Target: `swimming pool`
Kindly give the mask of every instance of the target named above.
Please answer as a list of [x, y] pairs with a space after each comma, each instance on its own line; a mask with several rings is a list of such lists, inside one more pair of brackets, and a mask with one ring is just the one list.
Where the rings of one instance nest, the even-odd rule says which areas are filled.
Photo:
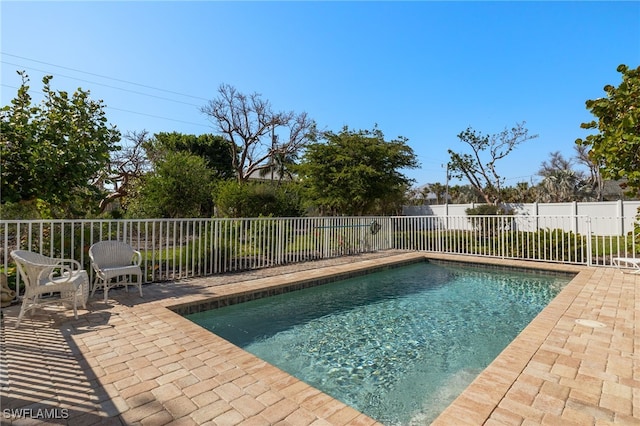
[[386, 424], [424, 424], [435, 418], [509, 343], [566, 284], [571, 277], [422, 262], [411, 265], [272, 297], [186, 316], [193, 321], [317, 388]]

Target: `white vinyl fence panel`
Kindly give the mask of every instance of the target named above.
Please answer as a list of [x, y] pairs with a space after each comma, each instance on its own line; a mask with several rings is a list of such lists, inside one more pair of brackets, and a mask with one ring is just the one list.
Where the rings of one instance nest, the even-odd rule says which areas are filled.
[[[634, 232], [635, 225], [638, 221], [637, 217], [640, 213], [640, 201], [621, 201], [548, 203], [508, 203], [504, 205], [513, 211], [515, 215], [540, 217], [545, 216], [563, 216], [569, 218], [559, 225], [565, 231], [585, 233], [586, 229], [585, 221], [580, 222], [577, 218], [582, 216], [601, 219], [592, 221], [591, 232], [596, 235], [603, 236], [619, 236]], [[405, 206], [402, 213], [407, 216], [419, 216], [423, 215], [443, 217], [460, 216], [466, 216], [466, 209], [477, 207], [479, 204], [472, 203], [468, 204], [429, 205], [417, 206]], [[603, 220], [603, 218], [619, 218], [619, 220]]]

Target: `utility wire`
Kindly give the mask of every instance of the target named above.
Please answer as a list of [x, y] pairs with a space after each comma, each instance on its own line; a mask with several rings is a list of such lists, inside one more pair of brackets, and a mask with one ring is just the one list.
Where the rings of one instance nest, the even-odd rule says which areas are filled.
[[164, 117], [145, 113], [137, 112], [119, 108], [113, 107], [105, 106], [105, 108], [119, 111], [129, 113], [145, 116], [155, 118], [177, 122], [181, 123], [186, 124], [194, 125], [204, 127], [211, 128], [211, 126], [199, 123], [190, 122], [181, 120]]
[[[211, 126], [200, 123], [191, 122], [182, 120], [159, 116], [146, 113], [138, 112], [105, 105], [104, 108], [123, 112], [155, 118], [170, 121], [193, 125], [210, 128]], [[18, 87], [1, 83], [1, 86], [13, 89], [19, 89]], [[35, 93], [42, 95], [46, 95], [42, 92], [33, 90], [30, 89], [30, 92]]]
[[178, 92], [138, 83], [94, 73], [89, 72], [69, 67], [59, 65], [47, 62], [8, 53], [4, 52], [0, 52], [3, 55], [21, 59], [30, 61], [46, 65], [73, 71], [119, 82], [133, 85], [163, 92], [172, 94], [201, 100], [208, 101], [208, 99], [201, 97], [186, 94]]
[[[150, 94], [145, 93], [128, 89], [121, 88], [119, 87], [83, 79], [62, 74], [56, 73], [55, 76], [60, 77], [67, 78], [88, 83], [118, 90], [139, 95], [146, 96], [154, 98], [196, 107], [196, 108], [200, 108], [200, 105], [190, 104], [192, 103], [185, 102]], [[53, 74], [48, 71], [42, 70], [19, 64], [17, 64], [1, 60], [0, 63], [11, 65], [47, 74]]]

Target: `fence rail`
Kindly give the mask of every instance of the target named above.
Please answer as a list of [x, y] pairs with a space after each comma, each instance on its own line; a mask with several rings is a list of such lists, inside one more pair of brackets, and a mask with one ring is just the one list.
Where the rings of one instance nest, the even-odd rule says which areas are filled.
[[553, 216], [514, 215], [510, 216], [434, 216], [283, 218], [193, 219], [0, 221], [0, 237], [2, 241], [0, 257], [0, 271], [8, 275], [10, 283], [20, 289], [20, 279], [16, 274], [10, 251], [14, 249], [24, 249], [55, 257], [76, 259], [90, 272], [88, 249], [94, 242], [111, 239], [127, 242], [143, 254], [143, 275], [146, 282], [178, 279], [268, 267], [290, 263], [392, 249], [426, 251], [540, 261], [593, 265], [610, 265], [612, 257], [640, 257], [640, 237], [637, 227], [622, 235], [596, 235], [591, 231], [625, 222], [625, 217]]
[[87, 249], [94, 243], [103, 240], [119, 240], [130, 244], [143, 255], [143, 278], [145, 282], [169, 280], [261, 268], [290, 263], [384, 250], [392, 248], [390, 232], [392, 219], [388, 217], [348, 217], [344, 218], [276, 218], [107, 220], [0, 221], [0, 235], [3, 240], [0, 268], [18, 288], [21, 280], [16, 274], [10, 251], [16, 249], [30, 250], [51, 257], [77, 259], [88, 271], [92, 271]]

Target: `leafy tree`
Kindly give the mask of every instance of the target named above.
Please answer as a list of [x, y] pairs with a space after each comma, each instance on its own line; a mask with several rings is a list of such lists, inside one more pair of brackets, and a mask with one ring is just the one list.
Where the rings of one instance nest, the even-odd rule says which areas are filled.
[[[230, 141], [232, 164], [233, 169], [238, 182], [243, 183], [262, 170], [274, 167], [275, 160], [295, 157], [304, 146], [315, 139], [315, 123], [304, 113], [296, 114], [292, 112], [274, 112], [269, 102], [265, 100], [257, 93], [246, 95], [239, 92], [230, 85], [222, 84], [218, 90], [219, 96], [200, 110], [209, 116], [219, 132]], [[284, 140], [280, 143], [279, 138], [280, 130], [288, 132]]]
[[295, 183], [289, 182], [276, 186], [263, 182], [253, 182], [241, 183], [236, 180], [226, 180], [218, 183], [214, 190], [214, 200], [218, 216], [235, 218], [268, 216], [283, 217], [297, 217], [303, 214], [301, 197]]
[[166, 153], [155, 165], [155, 170], [137, 179], [131, 191], [131, 197], [128, 198], [127, 215], [133, 217], [159, 218], [164, 217], [174, 218], [195, 217], [210, 217], [212, 212], [211, 203], [212, 179], [212, 173], [202, 157], [183, 151]]
[[296, 169], [301, 180], [306, 189], [306, 195], [311, 204], [319, 208], [321, 214], [335, 214], [358, 215], [397, 212], [411, 182], [399, 169], [418, 167], [418, 163], [413, 150], [406, 144], [407, 140], [404, 136], [387, 142], [379, 129], [354, 131], [345, 126], [339, 134], [328, 132], [324, 134], [325, 143], [315, 143], [308, 146], [301, 163]]
[[[451, 159], [448, 165], [451, 176], [455, 178], [468, 180], [472, 187], [480, 193], [487, 204], [498, 204], [501, 200], [501, 191], [504, 181], [504, 177], [500, 176], [496, 168], [496, 162], [504, 158], [519, 145], [526, 141], [537, 137], [537, 135], [529, 135], [523, 123], [518, 123], [511, 129], [506, 129], [495, 135], [483, 135], [469, 127], [457, 136], [460, 140], [468, 145], [472, 150], [473, 154], [456, 153], [452, 149], [448, 149]], [[486, 151], [489, 157], [485, 159], [481, 158]]]
[[[137, 181], [138, 188], [131, 192], [123, 184], [118, 188], [123, 195], [128, 195], [129, 199], [124, 201], [123, 207], [135, 206], [132, 214], [138, 215], [144, 212], [152, 217], [177, 217], [185, 217], [185, 215], [208, 216], [213, 215], [213, 200], [211, 196], [211, 189], [216, 181], [233, 177], [232, 161], [230, 156], [229, 143], [221, 137], [209, 134], [193, 135], [177, 133], [157, 133], [150, 139], [145, 131], [131, 136], [137, 153], [141, 147], [146, 154], [145, 158], [150, 165], [151, 174]], [[164, 191], [174, 185], [169, 180], [176, 179], [182, 174], [191, 182], [196, 182], [200, 187], [186, 194], [195, 195], [193, 207], [182, 199], [187, 195], [182, 192], [175, 192], [175, 204], [184, 206], [175, 211], [167, 205], [171, 202], [164, 198], [172, 193]], [[179, 171], [181, 159], [188, 159], [183, 167], [188, 168], [192, 164], [204, 174], [199, 179], [186, 170]], [[155, 199], [162, 204], [154, 209], [150, 204]], [[119, 162], [121, 168], [138, 162]], [[163, 195], [151, 194], [149, 188], [160, 191]], [[140, 173], [130, 174], [128, 178], [140, 177]], [[197, 157], [203, 161], [196, 161], [191, 157]], [[145, 200], [133, 200], [142, 196]]]
[[622, 74], [622, 81], [617, 88], [608, 84], [603, 89], [607, 95], [601, 98], [586, 101], [586, 108], [598, 119], [590, 122], [580, 124], [582, 129], [597, 129], [598, 133], [590, 135], [583, 139], [577, 139], [576, 144], [590, 147], [589, 155], [593, 162], [601, 167], [603, 177], [616, 180], [626, 178], [629, 191], [637, 195], [640, 191], [640, 66], [634, 69], [624, 65], [619, 65], [616, 70]]
[[[66, 92], [52, 90], [50, 86], [51, 76], [44, 76], [43, 81], [44, 98], [40, 104], [33, 105], [29, 90], [27, 74], [23, 71], [18, 73], [22, 78], [22, 83], [10, 105], [3, 107], [0, 113], [0, 184], [2, 188], [2, 202], [28, 202], [39, 198], [50, 205], [60, 207], [59, 214], [79, 215], [87, 212], [77, 211], [89, 207], [101, 197], [99, 189], [93, 184], [100, 171], [108, 165], [110, 152], [119, 148], [115, 145], [120, 139], [120, 133], [116, 128], [107, 125], [103, 102], [90, 100], [89, 92], [78, 88], [71, 96]], [[76, 209], [71, 208], [79, 201]]]
[[209, 134], [195, 135], [183, 134], [176, 132], [166, 133], [156, 133], [153, 138], [145, 142], [144, 146], [148, 156], [153, 162], [157, 161], [169, 152], [184, 151], [202, 157], [212, 172], [212, 176], [217, 179], [228, 179], [234, 176], [233, 163], [229, 141], [220, 136]]

